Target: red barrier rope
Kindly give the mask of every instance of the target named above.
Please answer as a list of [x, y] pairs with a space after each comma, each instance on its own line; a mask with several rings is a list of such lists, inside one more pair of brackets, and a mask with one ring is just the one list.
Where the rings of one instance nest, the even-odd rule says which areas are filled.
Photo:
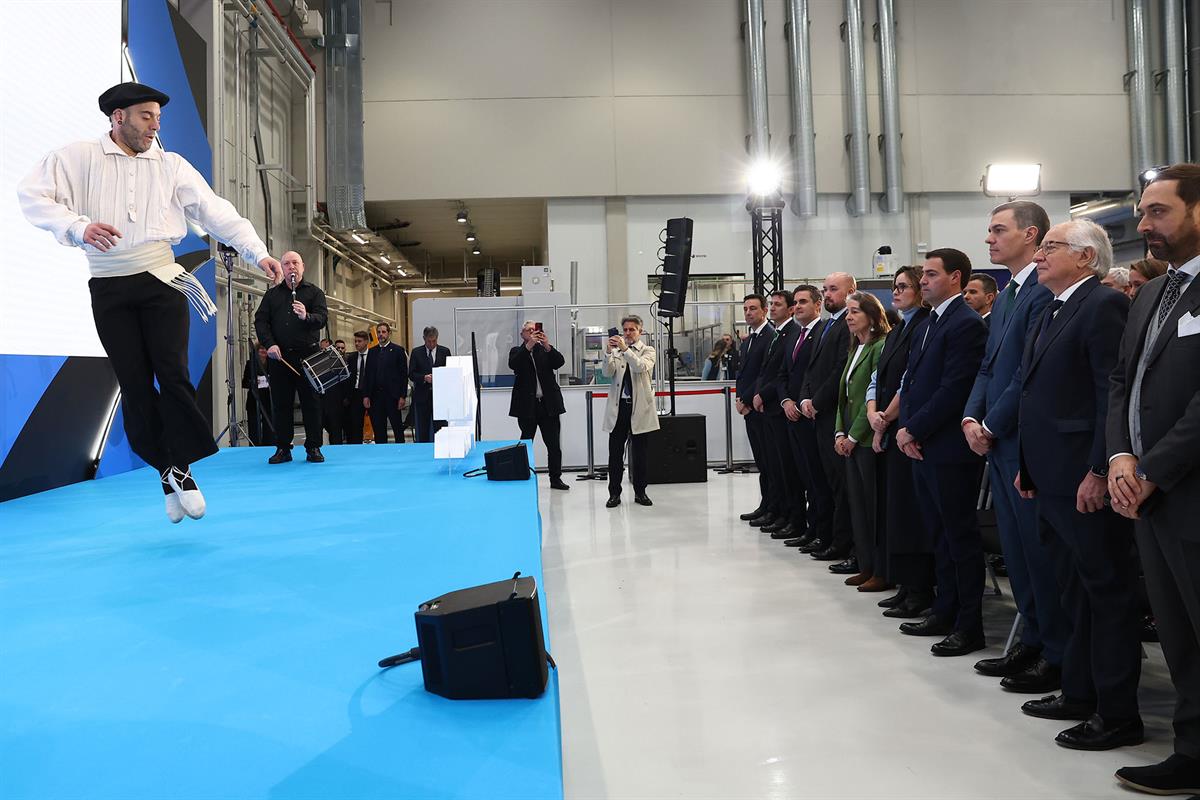
[[[675, 396], [696, 395], [709, 395], [716, 394], [721, 395], [725, 394], [725, 389], [716, 389], [712, 390], [676, 390]], [[593, 391], [592, 398], [606, 398], [609, 396], [607, 392], [598, 393]], [[670, 396], [670, 392], [656, 392], [654, 396], [659, 397]]]

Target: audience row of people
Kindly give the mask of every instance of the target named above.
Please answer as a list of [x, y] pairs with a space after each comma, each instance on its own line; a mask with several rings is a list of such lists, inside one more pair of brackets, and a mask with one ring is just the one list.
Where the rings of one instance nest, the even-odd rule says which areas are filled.
[[[881, 304], [844, 273], [832, 273], [823, 285], [746, 297], [743, 308], [749, 333], [739, 348], [736, 394], [759, 472], [760, 504], [741, 519], [819, 561], [861, 593], [898, 589], [879, 604], [905, 635], [934, 637], [933, 656], [964, 656], [985, 648], [982, 606], [986, 566], [977, 510], [989, 490], [1015, 601], [1023, 623], [1020, 640], [1002, 656], [977, 662], [974, 669], [1010, 691], [1045, 695], [1020, 707], [1029, 716], [1074, 722], [1055, 738], [1065, 748], [1100, 750], [1140, 743], [1144, 736], [1137, 698], [1141, 659], [1136, 598], [1139, 560], [1178, 697], [1175, 756], [1158, 765], [1118, 770], [1117, 779], [1134, 789], [1156, 793], [1200, 791], [1200, 480], [1200, 280], [1200, 166], [1179, 165], [1161, 171], [1142, 193], [1140, 228], [1154, 257], [1112, 278], [1112, 246], [1103, 228], [1083, 218], [1051, 226], [1045, 210], [1032, 202], [1009, 202], [994, 208], [986, 229], [990, 260], [1011, 272], [1003, 288], [974, 274], [968, 256], [951, 248], [930, 250], [921, 266], [898, 269], [893, 283], [894, 327]], [[1152, 273], [1165, 271], [1127, 293], [1131, 275]]]

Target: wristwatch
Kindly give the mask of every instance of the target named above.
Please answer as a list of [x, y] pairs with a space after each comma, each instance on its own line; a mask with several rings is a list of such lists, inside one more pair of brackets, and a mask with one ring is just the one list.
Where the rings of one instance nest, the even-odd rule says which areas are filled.
[[1091, 474], [1096, 477], [1104, 479], [1108, 477], [1109, 471], [1107, 464], [1099, 469], [1094, 468], [1094, 467], [1090, 469]]
[[1145, 472], [1140, 465], [1135, 468], [1134, 473], [1137, 478], [1142, 481], [1149, 481], [1148, 477]]

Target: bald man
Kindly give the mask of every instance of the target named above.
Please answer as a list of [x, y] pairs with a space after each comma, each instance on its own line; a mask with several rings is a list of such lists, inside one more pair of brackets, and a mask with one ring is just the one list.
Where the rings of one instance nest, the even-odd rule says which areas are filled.
[[288, 251], [282, 257], [283, 280], [265, 293], [255, 316], [255, 327], [260, 343], [268, 348], [268, 375], [271, 388], [272, 417], [276, 435], [276, 453], [269, 458], [268, 463], [275, 464], [291, 461], [292, 440], [294, 436], [293, 405], [295, 394], [299, 395], [305, 431], [305, 446], [309, 463], [325, 461], [320, 449], [323, 439], [320, 401], [303, 375], [302, 360], [319, 350], [320, 334], [327, 322], [327, 308], [325, 295], [321, 289], [304, 280], [304, 265], [301, 255], [294, 251]]

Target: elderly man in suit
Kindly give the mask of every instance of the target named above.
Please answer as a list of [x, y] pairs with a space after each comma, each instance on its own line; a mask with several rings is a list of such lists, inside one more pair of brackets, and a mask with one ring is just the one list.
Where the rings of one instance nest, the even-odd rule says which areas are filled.
[[1116, 362], [1129, 304], [1124, 294], [1102, 286], [1096, 276], [1112, 265], [1112, 248], [1105, 230], [1093, 222], [1082, 218], [1052, 227], [1042, 243], [1036, 259], [1040, 283], [1055, 295], [1028, 340], [1018, 376], [1020, 471], [1016, 483], [1026, 500], [1036, 498], [1042, 537], [1053, 559], [1071, 629], [1062, 663], [1062, 694], [1026, 703], [1022, 710], [1030, 716], [1083, 722], [1058, 734], [1057, 743], [1073, 749], [1100, 750], [1140, 743], [1144, 736], [1136, 698], [1141, 662], [1135, 592], [1136, 573], [1130, 525], [1105, 505], [1107, 462], [1105, 443], [1109, 377]]
[[1108, 489], [1117, 512], [1135, 519], [1135, 532], [1148, 591], [1165, 656], [1178, 696], [1174, 715], [1175, 753], [1163, 762], [1151, 766], [1121, 768], [1115, 777], [1129, 787], [1157, 794], [1200, 792], [1200, 523], [1200, 368], [1200, 279], [1200, 165], [1182, 163], [1159, 171], [1143, 190], [1139, 206], [1143, 215], [1138, 227], [1155, 257], [1170, 262], [1169, 272], [1142, 286], [1132, 306], [1116, 366], [1112, 374], [1106, 442], [1109, 453]]
[[637, 504], [647, 506], [654, 505], [647, 495], [647, 434], [659, 428], [652, 378], [656, 357], [655, 349], [642, 340], [642, 319], [635, 315], [628, 315], [621, 320], [622, 335], [610, 337], [606, 344], [606, 358], [602, 366], [602, 373], [611, 379], [603, 430], [609, 433], [609, 497], [605, 507], [612, 508], [620, 504], [623, 472], [623, 458], [626, 442], [630, 442], [630, 474]]
[[739, 346], [739, 368], [735, 384], [736, 410], [744, 418], [753, 459], [759, 472], [760, 502], [754, 511], [740, 514], [740, 518], [756, 528], [775, 522], [778, 510], [772, 507], [772, 493], [770, 483], [770, 472], [767, 461], [768, 444], [763, 415], [753, 411], [752, 404], [766, 353], [775, 335], [767, 315], [765, 298], [758, 294], [748, 294], [743, 299], [743, 311], [748, 333]]
[[450, 355], [450, 349], [438, 343], [439, 330], [433, 326], [428, 326], [423, 329], [423, 346], [414, 348], [409, 355], [409, 378], [412, 382], [411, 409], [410, 413], [414, 420], [413, 429], [415, 442], [432, 442], [435, 426], [432, 418], [433, 408], [432, 372], [434, 368], [445, 366]]
[[909, 635], [946, 637], [930, 648], [935, 656], [962, 656], [983, 648], [982, 595], [984, 584], [984, 558], [976, 511], [980, 459], [968, 447], [959, 429], [960, 418], [983, 358], [988, 331], [981, 318], [964, 303], [961, 292], [971, 273], [970, 259], [961, 251], [946, 248], [928, 251], [922, 268], [921, 289], [932, 310], [924, 323], [914, 330], [907, 371], [900, 393], [899, 426], [895, 443], [913, 462], [914, 483], [924, 524], [934, 532], [937, 592], [930, 616], [921, 621], [901, 624], [900, 631]]
[[566, 363], [563, 354], [554, 348], [539, 323], [527, 319], [523, 325], [520, 334], [523, 343], [510, 349], [508, 364], [514, 375], [514, 383], [510, 401], [509, 415], [517, 419], [522, 439], [532, 440], [536, 432], [540, 427], [548, 461], [547, 465], [551, 488], [558, 490], [569, 490], [569, 486], [562, 480], [562, 456], [560, 442], [560, 416], [565, 413], [565, 407], [556, 372]]
[[1026, 344], [1053, 295], [1040, 284], [1034, 256], [1050, 225], [1044, 208], [1029, 201], [1011, 201], [993, 209], [986, 238], [992, 263], [1007, 267], [1012, 275], [994, 306], [985, 356], [960, 423], [967, 443], [976, 454], [987, 457], [993, 504], [1014, 600], [1024, 623], [1020, 640], [1002, 657], [979, 661], [974, 668], [983, 675], [1001, 678], [1001, 685], [1010, 691], [1043, 693], [1056, 690], [1060, 685], [1062, 660], [1070, 625], [1060, 603], [1060, 592], [1050, 554], [1042, 545], [1035, 503], [1022, 499], [1013, 483], [1018, 469], [1018, 410], [1020, 391], [1016, 378]]

